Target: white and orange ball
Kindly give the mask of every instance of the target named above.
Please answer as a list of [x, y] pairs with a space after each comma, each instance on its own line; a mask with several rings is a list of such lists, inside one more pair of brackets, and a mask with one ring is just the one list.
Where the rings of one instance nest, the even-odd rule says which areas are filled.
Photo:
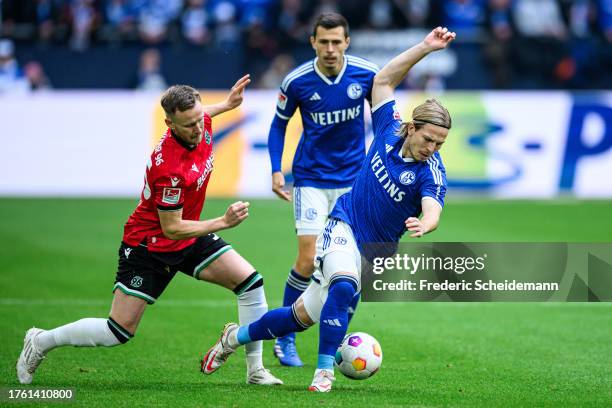
[[381, 365], [383, 356], [381, 347], [379, 343], [375, 338], [368, 334], [363, 332], [356, 332], [354, 333], [348, 333], [344, 338], [336, 353], [335, 358], [336, 366], [342, 374], [349, 378], [360, 380], [368, 378], [375, 374], [379, 369]]

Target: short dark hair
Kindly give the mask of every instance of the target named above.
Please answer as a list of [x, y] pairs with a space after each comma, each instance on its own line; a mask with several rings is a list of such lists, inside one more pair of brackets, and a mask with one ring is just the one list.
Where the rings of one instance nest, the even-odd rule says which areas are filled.
[[195, 89], [187, 85], [173, 85], [164, 92], [161, 99], [161, 105], [167, 115], [173, 115], [178, 110], [182, 112], [192, 108], [195, 106], [196, 102], [201, 100], [199, 92]]
[[341, 15], [337, 13], [324, 13], [320, 15], [315, 22], [312, 36], [316, 38], [317, 28], [320, 26], [326, 29], [332, 29], [340, 26], [344, 28], [344, 34], [346, 39], [349, 35], [349, 26], [347, 20]]

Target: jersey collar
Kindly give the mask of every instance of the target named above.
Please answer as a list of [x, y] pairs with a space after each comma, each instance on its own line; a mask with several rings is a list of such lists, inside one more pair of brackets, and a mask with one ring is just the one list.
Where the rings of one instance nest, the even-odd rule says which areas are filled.
[[186, 143], [182, 140], [176, 136], [172, 130], [170, 130], [171, 135], [176, 142], [181, 146], [189, 151], [193, 151], [197, 146], [198, 145], [190, 145]]
[[402, 152], [403, 138], [401, 143], [400, 146], [398, 153], [398, 157], [403, 161], [407, 163], [411, 163], [415, 162], [415, 159], [411, 157], [404, 157], [402, 156]]
[[317, 64], [318, 58], [317, 56], [314, 60], [314, 69], [317, 75], [328, 85], [337, 84], [340, 82], [345, 71], [347, 66], [347, 59], [346, 54], [343, 58], [343, 65], [340, 71], [337, 76], [333, 82], [325, 75], [320, 71]]

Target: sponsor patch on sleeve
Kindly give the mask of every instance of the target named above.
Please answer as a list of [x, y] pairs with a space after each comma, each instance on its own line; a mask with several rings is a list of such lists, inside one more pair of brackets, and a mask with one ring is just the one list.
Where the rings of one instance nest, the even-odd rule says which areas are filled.
[[401, 116], [397, 108], [397, 106], [395, 103], [393, 106], [393, 118], [396, 120], [401, 120]]
[[287, 97], [284, 93], [280, 92], [279, 93], [277, 103], [278, 108], [282, 109], [283, 111], [286, 107], [287, 101]]
[[181, 192], [181, 188], [171, 188], [165, 187], [163, 191], [162, 203], [174, 205], [178, 204], [180, 199]]

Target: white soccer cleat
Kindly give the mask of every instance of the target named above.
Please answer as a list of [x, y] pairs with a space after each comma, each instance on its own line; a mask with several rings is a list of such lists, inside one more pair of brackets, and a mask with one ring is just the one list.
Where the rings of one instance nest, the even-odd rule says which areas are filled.
[[276, 377], [267, 369], [260, 367], [249, 373], [248, 374], [246, 384], [267, 385], [282, 385], [283, 381]]
[[231, 348], [228, 343], [228, 338], [231, 333], [240, 327], [235, 323], [227, 323], [224, 327], [219, 340], [210, 348], [201, 361], [201, 372], [208, 375], [213, 373], [221, 367], [226, 361], [229, 356], [235, 352], [235, 349]]
[[20, 383], [23, 384], [29, 384], [32, 382], [34, 373], [42, 361], [45, 357], [44, 353], [37, 347], [34, 340], [44, 330], [33, 327], [27, 331], [24, 340], [24, 345], [16, 365], [17, 376]]
[[312, 383], [308, 389], [309, 391], [320, 392], [330, 392], [331, 390], [333, 381], [335, 381], [335, 377], [333, 371], [322, 369], [317, 369], [315, 372], [314, 378]]

